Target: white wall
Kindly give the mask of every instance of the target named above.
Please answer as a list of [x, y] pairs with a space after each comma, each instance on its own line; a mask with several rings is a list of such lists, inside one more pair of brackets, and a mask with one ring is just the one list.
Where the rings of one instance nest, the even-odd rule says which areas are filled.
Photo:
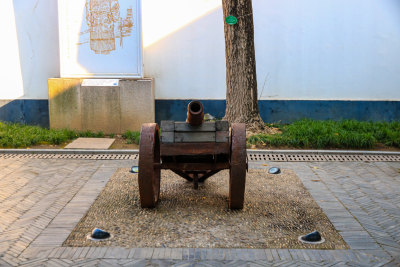
[[144, 77], [154, 77], [156, 98], [161, 99], [212, 99], [225, 98], [225, 63], [223, 17], [221, 8], [221, 0], [172, 0], [168, 1], [162, 0], [144, 0], [142, 7], [144, 58]]
[[59, 76], [58, 32], [57, 1], [53, 0], [0, 0], [0, 22], [2, 26], [0, 32], [2, 37], [0, 53], [1, 58], [0, 67], [0, 78], [1, 82], [0, 91], [0, 99], [48, 99], [47, 82], [48, 78]]
[[400, 100], [400, 0], [304, 0], [300, 1], [290, 0], [271, 1], [257, 0], [255, 6], [256, 48], [259, 86], [261, 87], [267, 74], [269, 74], [266, 89], [264, 89], [263, 98], [268, 99], [335, 99]]
[[[400, 100], [400, 0], [253, 0], [255, 27], [256, 57], [259, 93], [263, 90], [262, 99], [343, 99], [366, 100]], [[221, 0], [142, 0], [144, 57], [144, 75], [155, 79], [156, 99], [183, 99], [188, 98], [225, 99], [225, 57]], [[1, 60], [0, 65], [0, 99], [48, 99], [47, 78], [59, 77], [57, 0], [0, 0], [0, 32], [2, 39], [0, 53]]]
[[2, 1], [0, 4], [0, 25], [4, 25], [0, 29], [0, 36], [3, 36], [1, 43], [0, 56], [0, 80], [2, 84], [0, 87], [0, 99], [12, 99], [20, 97], [23, 93], [22, 73], [20, 66], [20, 58], [18, 46], [18, 41], [14, 16], [14, 10], [12, 1]]
[[[400, 100], [400, 1], [394, 0], [253, 0], [257, 70], [259, 93], [263, 90], [262, 99], [331, 99], [374, 100]], [[155, 77], [156, 98], [161, 99], [175, 99], [194, 98], [225, 99], [225, 61], [222, 11], [220, 6], [221, 0], [191, 0], [200, 6], [214, 4], [214, 9], [203, 10], [199, 8], [192, 12], [193, 21], [182, 19], [181, 26], [177, 26], [181, 15], [186, 16], [189, 7], [178, 8], [178, 4], [185, 0], [171, 0], [166, 4], [162, 4], [165, 0], [144, 0], [143, 9], [144, 65], [145, 76]], [[157, 41], [149, 30], [154, 24], [174, 28], [168, 35], [161, 36]], [[161, 10], [165, 16], [161, 15], [153, 10]]]

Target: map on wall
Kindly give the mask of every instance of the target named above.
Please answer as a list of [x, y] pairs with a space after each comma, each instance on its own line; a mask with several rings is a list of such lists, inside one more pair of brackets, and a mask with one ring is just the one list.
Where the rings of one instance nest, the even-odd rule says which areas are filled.
[[140, 8], [140, 0], [59, 0], [59, 23], [60, 41], [61, 77], [142, 77], [142, 50]]

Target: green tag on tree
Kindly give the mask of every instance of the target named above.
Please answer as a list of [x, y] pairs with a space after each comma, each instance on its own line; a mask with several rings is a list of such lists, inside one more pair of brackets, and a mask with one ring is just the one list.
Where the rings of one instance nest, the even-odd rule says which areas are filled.
[[229, 16], [225, 18], [225, 22], [230, 25], [232, 25], [236, 24], [238, 20], [237, 19], [237, 18], [233, 16]]

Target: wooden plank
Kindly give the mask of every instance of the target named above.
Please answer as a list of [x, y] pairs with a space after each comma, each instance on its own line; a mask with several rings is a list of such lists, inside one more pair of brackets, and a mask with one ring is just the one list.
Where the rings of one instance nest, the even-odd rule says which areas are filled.
[[161, 121], [161, 130], [167, 132], [174, 131], [174, 121]]
[[160, 148], [161, 156], [166, 156], [189, 155], [208, 155], [229, 154], [230, 152], [230, 147], [229, 143], [202, 143], [198, 145], [190, 143], [161, 143]]
[[215, 123], [216, 122], [205, 122], [199, 126], [192, 126], [189, 124], [185, 122], [175, 122], [175, 131], [178, 132], [211, 132], [216, 130]]
[[216, 134], [216, 142], [219, 143], [229, 142], [229, 131], [217, 131]]
[[162, 131], [161, 134], [161, 142], [164, 143], [174, 143], [174, 132], [172, 131], [173, 132], [168, 132]]
[[174, 135], [174, 139], [176, 143], [189, 142], [195, 143], [198, 142], [215, 142], [216, 140], [216, 132], [175, 132]]
[[229, 123], [230, 122], [226, 121], [220, 120], [222, 121], [218, 121], [214, 122], [216, 123], [216, 131], [228, 131], [229, 129]]
[[[230, 167], [230, 163], [228, 162], [207, 163], [191, 163], [171, 162], [166, 162], [168, 163], [163, 163], [159, 165], [161, 169], [171, 169], [181, 171], [185, 171], [183, 170], [190, 171], [195, 171], [212, 170], [216, 170], [229, 169]], [[157, 165], [154, 167], [158, 167]], [[158, 164], [160, 163], [155, 163]]]

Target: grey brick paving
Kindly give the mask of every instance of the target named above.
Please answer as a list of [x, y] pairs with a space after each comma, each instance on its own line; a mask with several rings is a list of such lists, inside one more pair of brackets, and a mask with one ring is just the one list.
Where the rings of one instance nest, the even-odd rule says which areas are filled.
[[[0, 266], [400, 266], [400, 162], [280, 162], [268, 163], [268, 167], [273, 165], [294, 170], [313, 197], [351, 248], [347, 250], [253, 249], [145, 248], [91, 247], [62, 247], [63, 242], [96, 198], [116, 169], [120, 167], [129, 167], [135, 163], [127, 160], [91, 160], [10, 158], [0, 160], [0, 236]], [[251, 163], [250, 168], [268, 168], [260, 163]]]

